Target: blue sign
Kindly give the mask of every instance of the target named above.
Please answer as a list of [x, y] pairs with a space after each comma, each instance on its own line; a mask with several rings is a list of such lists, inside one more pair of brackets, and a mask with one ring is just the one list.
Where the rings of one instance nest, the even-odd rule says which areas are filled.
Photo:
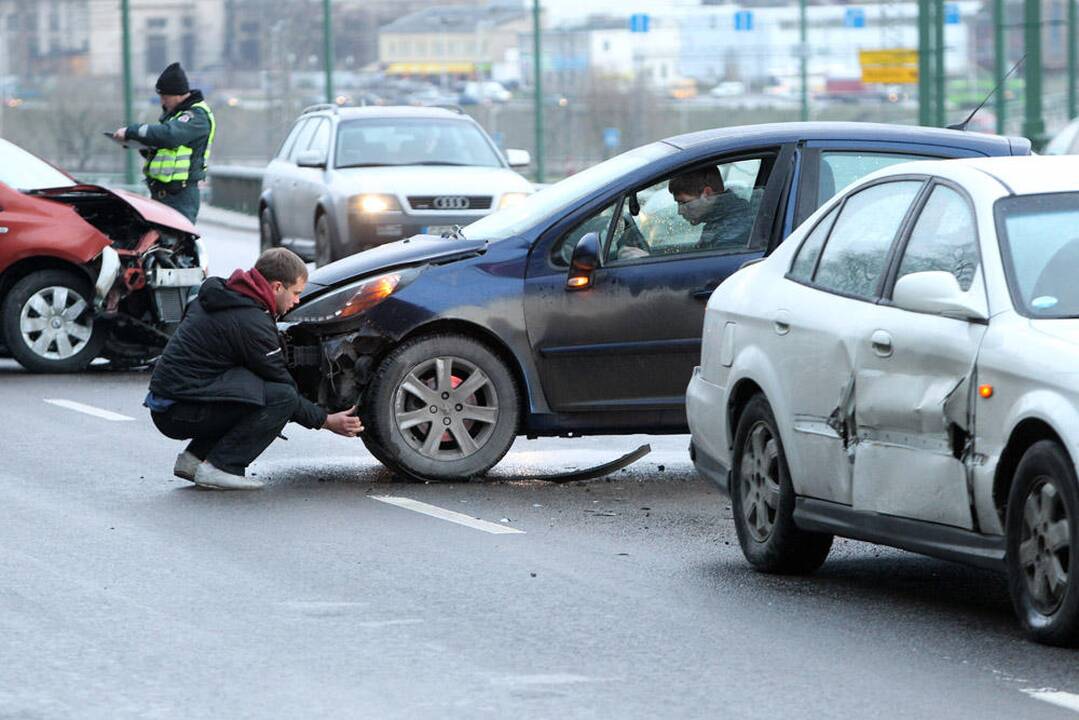
[[636, 13], [629, 16], [629, 30], [633, 33], [645, 33], [649, 32], [650, 22], [650, 17], [648, 14], [640, 13]]
[[743, 10], [735, 13], [733, 17], [734, 21], [734, 31], [749, 31], [753, 30], [753, 15], [752, 11]]
[[621, 132], [619, 128], [612, 127], [608, 127], [603, 129], [603, 141], [605, 146], [609, 149], [614, 149], [620, 146], [621, 142]]
[[865, 9], [853, 7], [845, 9], [844, 20], [844, 26], [851, 28], [865, 28], [866, 22]]
[[960, 9], [958, 3], [946, 3], [944, 6], [944, 12], [945, 24], [960, 24]]

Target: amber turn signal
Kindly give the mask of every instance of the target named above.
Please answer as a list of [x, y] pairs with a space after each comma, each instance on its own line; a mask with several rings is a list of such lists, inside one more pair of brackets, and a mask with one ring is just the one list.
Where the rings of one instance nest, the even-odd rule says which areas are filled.
[[994, 389], [992, 385], [988, 384], [984, 384], [979, 386], [978, 390], [979, 396], [985, 399], [988, 399], [992, 397], [994, 393]]
[[590, 284], [590, 278], [587, 276], [570, 276], [567, 280], [567, 288], [578, 290], [587, 288]]
[[337, 314], [340, 318], [349, 317], [359, 313], [377, 304], [390, 295], [396, 288], [401, 279], [399, 274], [389, 274], [369, 283], [362, 285], [358, 291]]

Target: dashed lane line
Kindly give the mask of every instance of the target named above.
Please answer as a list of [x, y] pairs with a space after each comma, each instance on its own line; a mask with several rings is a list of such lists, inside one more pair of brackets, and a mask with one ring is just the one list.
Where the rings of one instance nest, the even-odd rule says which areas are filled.
[[1053, 690], [1054, 689], [1024, 689], [1023, 692], [1034, 698], [1072, 711], [1079, 712], [1079, 694]]
[[68, 409], [114, 422], [133, 421], [134, 418], [70, 400], [43, 398], [44, 402], [60, 407]]
[[450, 522], [493, 534], [525, 534], [524, 531], [504, 525], [477, 519], [470, 516], [404, 497], [386, 496], [377, 496], [371, 495], [372, 499]]

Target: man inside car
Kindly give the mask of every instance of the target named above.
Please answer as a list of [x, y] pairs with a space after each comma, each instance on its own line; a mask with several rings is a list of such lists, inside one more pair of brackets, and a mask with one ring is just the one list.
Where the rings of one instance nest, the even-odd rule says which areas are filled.
[[668, 184], [668, 189], [678, 206], [678, 214], [692, 225], [704, 224], [696, 247], [701, 250], [733, 250], [745, 248], [753, 225], [754, 216], [750, 203], [724, 187], [723, 179], [715, 165], [710, 165], [673, 177]]

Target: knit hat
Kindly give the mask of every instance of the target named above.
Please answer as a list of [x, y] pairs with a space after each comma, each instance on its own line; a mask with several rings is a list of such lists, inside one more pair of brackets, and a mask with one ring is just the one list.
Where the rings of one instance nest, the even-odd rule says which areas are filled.
[[186, 74], [178, 62], [168, 66], [162, 73], [158, 79], [156, 85], [156, 93], [164, 95], [183, 95], [189, 92], [190, 90]]

